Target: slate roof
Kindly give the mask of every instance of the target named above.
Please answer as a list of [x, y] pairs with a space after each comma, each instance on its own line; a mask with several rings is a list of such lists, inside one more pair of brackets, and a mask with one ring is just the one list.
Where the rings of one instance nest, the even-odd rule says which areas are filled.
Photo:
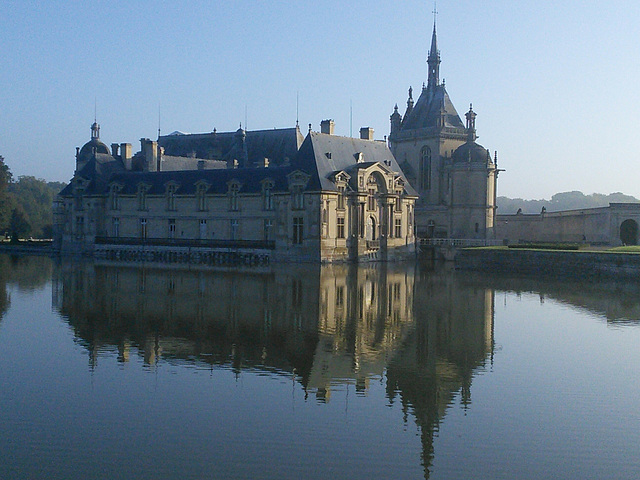
[[[237, 132], [214, 132], [199, 134], [175, 134], [159, 137], [159, 146], [164, 147], [166, 156], [188, 157], [195, 153], [196, 158], [222, 160], [227, 158], [232, 150], [237, 147]], [[265, 157], [270, 159], [270, 164], [279, 165], [285, 164], [285, 158], [292, 160], [296, 155], [298, 149], [303, 142], [304, 138], [297, 127], [292, 128], [268, 130], [246, 131], [245, 140], [248, 160], [250, 165], [262, 163]]]
[[[303, 171], [315, 171], [315, 175], [309, 182], [318, 182], [318, 187], [323, 190], [334, 191], [338, 189], [332, 179], [337, 171], [349, 171], [358, 166], [362, 167], [369, 166], [377, 162], [387, 165], [389, 169], [400, 174], [406, 184], [406, 192], [411, 195], [418, 195], [406, 179], [400, 167], [385, 142], [374, 141], [326, 134], [315, 132], [310, 132], [300, 148], [296, 164]], [[360, 152], [363, 156], [364, 163], [357, 164], [357, 156]]]
[[436, 86], [432, 89], [423, 88], [420, 96], [414, 107], [404, 118], [400, 129], [405, 130], [437, 127], [441, 106], [444, 106], [445, 116], [445, 127], [461, 128], [464, 129], [465, 127], [458, 114], [446, 91], [445, 86], [441, 84]]
[[491, 162], [491, 155], [489, 151], [482, 146], [474, 142], [468, 142], [458, 147], [454, 152], [452, 158], [454, 163], [470, 163], [487, 164]]

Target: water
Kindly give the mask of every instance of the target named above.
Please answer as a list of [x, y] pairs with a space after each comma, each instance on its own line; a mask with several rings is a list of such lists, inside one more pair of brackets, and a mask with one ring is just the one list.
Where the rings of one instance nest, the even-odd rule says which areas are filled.
[[449, 270], [421, 271], [411, 266], [330, 267], [298, 266], [243, 271], [145, 268], [0, 256], [0, 479], [137, 479], [268, 478], [595, 479], [631, 479], [640, 473], [640, 285], [588, 284], [479, 276]]

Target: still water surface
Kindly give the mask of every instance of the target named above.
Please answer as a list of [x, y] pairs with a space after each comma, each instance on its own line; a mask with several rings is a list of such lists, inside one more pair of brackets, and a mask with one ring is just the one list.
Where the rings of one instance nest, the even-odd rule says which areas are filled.
[[212, 271], [54, 262], [45, 258], [0, 257], [0, 479], [201, 479], [370, 478], [493, 479], [638, 479], [640, 462], [640, 286], [549, 281], [471, 275], [448, 270], [421, 271], [411, 266], [330, 267], [300, 266], [242, 271]]

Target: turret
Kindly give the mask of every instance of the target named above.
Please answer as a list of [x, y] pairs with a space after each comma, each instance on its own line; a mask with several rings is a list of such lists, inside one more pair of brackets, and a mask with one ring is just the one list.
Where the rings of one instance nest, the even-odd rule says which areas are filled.
[[390, 132], [391, 135], [399, 131], [402, 119], [402, 116], [399, 114], [398, 109], [398, 105], [396, 104], [394, 108], [394, 112], [393, 113], [390, 117], [390, 121], [391, 125]]

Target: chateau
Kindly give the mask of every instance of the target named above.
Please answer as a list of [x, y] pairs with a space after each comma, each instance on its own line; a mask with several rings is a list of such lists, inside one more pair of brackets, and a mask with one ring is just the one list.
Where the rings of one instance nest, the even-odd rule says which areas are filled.
[[388, 142], [374, 140], [372, 128], [362, 127], [359, 138], [335, 136], [333, 120], [322, 120], [320, 132], [309, 130], [305, 137], [298, 127], [257, 131], [213, 132], [198, 134], [173, 133], [154, 140], [142, 138], [140, 151], [133, 155], [131, 143], [104, 145], [97, 122], [92, 125], [90, 141], [76, 151], [76, 169], [70, 184], [60, 193], [54, 209], [56, 240], [61, 252], [80, 252], [114, 259], [175, 261], [226, 262], [310, 261], [318, 262], [410, 259], [415, 254], [417, 238], [489, 239], [494, 236], [497, 173], [497, 156], [476, 143], [475, 113], [471, 107], [463, 124], [439, 76], [440, 57], [435, 24], [428, 59], [428, 78], [415, 105], [411, 87], [404, 117], [394, 108]]
[[290, 260], [317, 262], [403, 259], [415, 254], [414, 209], [417, 194], [407, 181], [386, 144], [373, 139], [373, 129], [363, 128], [359, 139], [333, 136], [333, 121], [327, 120], [321, 123], [321, 132], [310, 131], [304, 138], [298, 128], [247, 132], [241, 128], [234, 132], [191, 135], [176, 133], [155, 140], [141, 139], [141, 151], [132, 156], [130, 144], [112, 144], [111, 149], [100, 141], [98, 123], [91, 125], [91, 140], [76, 152], [76, 171], [70, 183], [60, 194], [55, 210], [57, 238], [62, 252], [81, 252], [132, 260], [160, 259], [169, 261], [176, 256], [189, 256], [188, 260], [209, 263], [235, 261], [257, 262]]

